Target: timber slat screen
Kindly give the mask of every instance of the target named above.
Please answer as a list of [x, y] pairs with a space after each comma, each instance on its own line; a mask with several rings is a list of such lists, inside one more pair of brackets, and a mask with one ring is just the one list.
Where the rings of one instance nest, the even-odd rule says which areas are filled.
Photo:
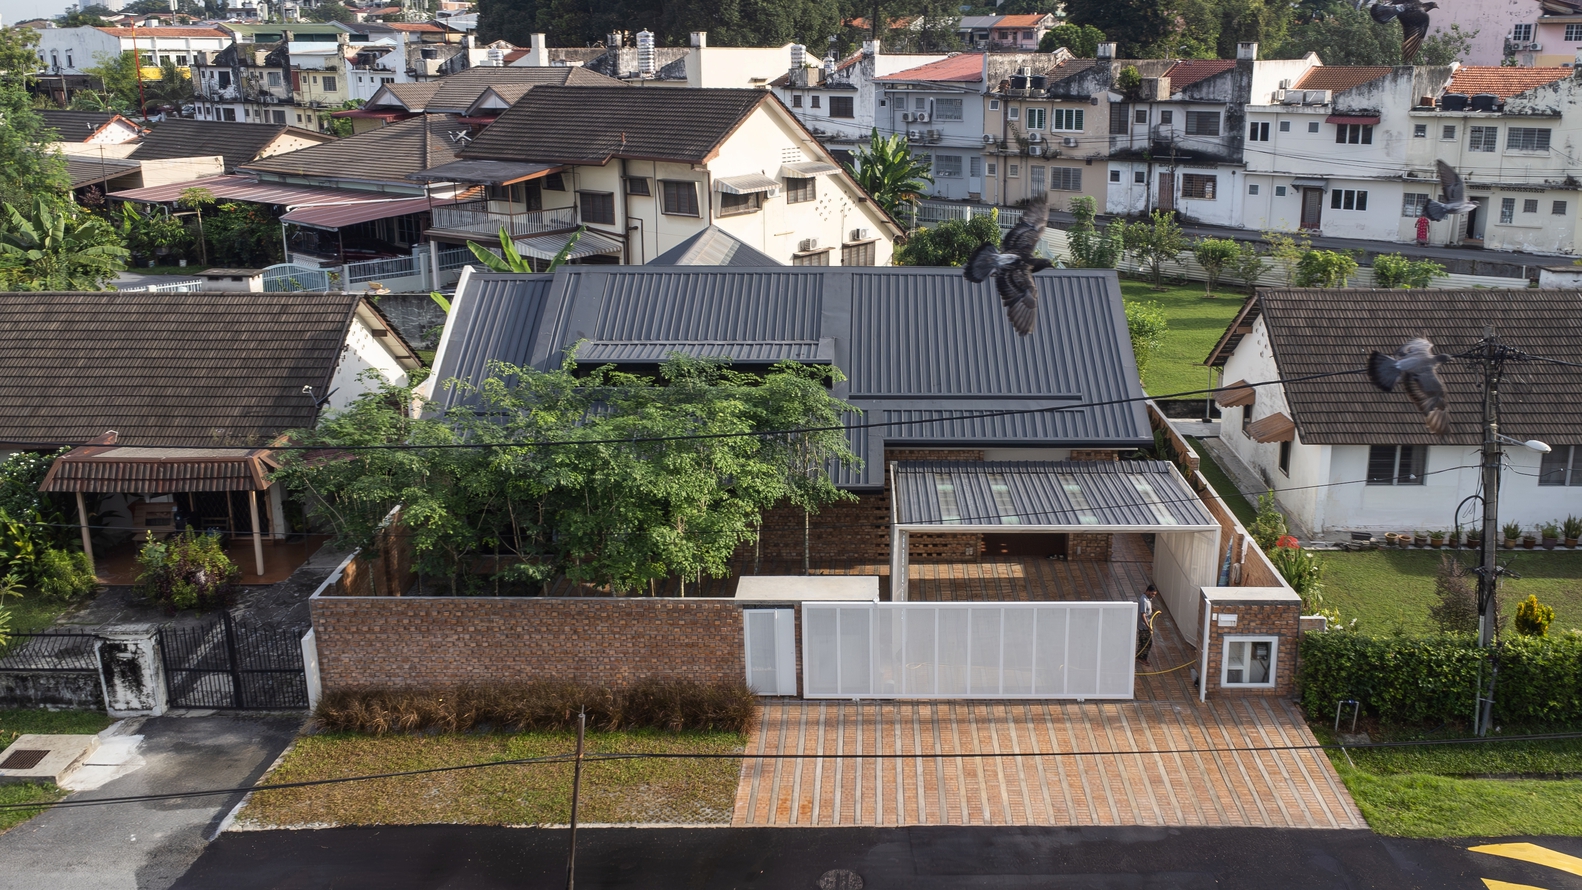
[[263, 710], [305, 709], [309, 706], [300, 632], [247, 626], [223, 611], [219, 618], [204, 625], [192, 627], [165, 626], [160, 629], [160, 643], [170, 707]]

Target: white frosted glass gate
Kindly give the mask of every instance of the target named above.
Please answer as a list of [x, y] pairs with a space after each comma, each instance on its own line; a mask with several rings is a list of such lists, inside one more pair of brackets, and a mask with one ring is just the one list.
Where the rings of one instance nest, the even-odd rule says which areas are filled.
[[810, 698], [1073, 698], [1126, 699], [1133, 698], [1137, 605], [1127, 602], [968, 603], [810, 603], [803, 603], [804, 695]]

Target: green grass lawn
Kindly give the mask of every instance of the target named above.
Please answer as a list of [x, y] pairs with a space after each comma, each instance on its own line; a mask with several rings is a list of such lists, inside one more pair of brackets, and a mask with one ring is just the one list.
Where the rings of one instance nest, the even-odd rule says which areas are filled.
[[[1396, 632], [1417, 633], [1434, 631], [1427, 610], [1435, 602], [1434, 579], [1442, 553], [1425, 550], [1381, 550], [1367, 552], [1324, 553], [1320, 556], [1326, 563], [1323, 593], [1325, 607], [1338, 609], [1345, 620], [1359, 619], [1359, 629], [1376, 634]], [[1531, 593], [1557, 613], [1550, 633], [1582, 627], [1582, 552], [1502, 551], [1501, 562], [1513, 557], [1509, 567], [1523, 577], [1502, 581], [1500, 596], [1501, 609], [1509, 622], [1519, 601]], [[1472, 551], [1449, 551], [1469, 565], [1477, 558]]]
[[[262, 827], [328, 823], [348, 825], [453, 823], [489, 825], [564, 824], [569, 818], [572, 766], [566, 763], [506, 766], [256, 793], [239, 818], [243, 823]], [[584, 769], [578, 818], [585, 823], [730, 823], [741, 763], [737, 757], [702, 760], [631, 759], [588, 763]], [[562, 732], [374, 736], [337, 733], [301, 737], [265, 784], [564, 754], [574, 750], [574, 734]], [[743, 735], [715, 732], [663, 732], [649, 730], [587, 734], [587, 752], [738, 754], [746, 743]]]
[[1123, 297], [1129, 301], [1158, 303], [1168, 316], [1169, 328], [1163, 343], [1152, 357], [1144, 382], [1145, 391], [1156, 396], [1177, 392], [1200, 390], [1208, 386], [1208, 371], [1203, 362], [1245, 300], [1245, 292], [1221, 284], [1214, 298], [1205, 298], [1203, 286], [1196, 282], [1155, 291], [1147, 281], [1124, 278], [1120, 281]]
[[21, 597], [7, 596], [0, 605], [10, 617], [9, 631], [17, 633], [32, 633], [48, 628], [59, 617], [87, 600], [66, 601], [44, 597], [30, 591], [23, 593]]
[[1198, 439], [1190, 437], [1185, 437], [1190, 446], [1200, 459], [1200, 470], [1224, 501], [1231, 511], [1244, 526], [1250, 526], [1256, 515], [1256, 507], [1246, 499], [1225, 472], [1217, 464]]
[[[103, 713], [82, 711], [50, 711], [30, 709], [0, 709], [0, 751], [10, 745], [22, 734], [94, 734], [109, 726], [114, 721]], [[60, 799], [65, 793], [51, 785], [23, 784], [19, 785], [0, 785], [0, 805], [44, 803]], [[40, 813], [40, 809], [29, 808], [20, 810], [0, 809], [0, 833]]]

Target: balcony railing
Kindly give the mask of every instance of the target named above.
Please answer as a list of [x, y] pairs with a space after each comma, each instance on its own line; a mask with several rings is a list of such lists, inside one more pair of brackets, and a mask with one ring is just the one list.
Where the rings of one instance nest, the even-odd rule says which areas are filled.
[[489, 211], [483, 202], [433, 207], [431, 228], [436, 230], [465, 232], [497, 237], [502, 225], [513, 238], [569, 230], [576, 227], [576, 212], [574, 208], [561, 208], [537, 212], [505, 213]]

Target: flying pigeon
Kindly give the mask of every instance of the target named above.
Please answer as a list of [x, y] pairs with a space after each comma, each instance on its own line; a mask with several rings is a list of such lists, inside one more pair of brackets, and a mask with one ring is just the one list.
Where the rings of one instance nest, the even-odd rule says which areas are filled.
[[1427, 429], [1434, 435], [1443, 435], [1450, 426], [1444, 386], [1437, 372], [1438, 365], [1451, 361], [1451, 356], [1433, 354], [1433, 343], [1423, 338], [1416, 338], [1404, 345], [1392, 356], [1375, 351], [1370, 354], [1367, 367], [1367, 374], [1371, 382], [1383, 391], [1393, 392], [1399, 382], [1407, 396], [1425, 416]]
[[1033, 274], [1054, 265], [1050, 260], [1033, 255], [1048, 223], [1047, 195], [1032, 200], [1024, 210], [1019, 221], [1005, 236], [998, 248], [991, 242], [986, 242], [976, 249], [964, 269], [965, 278], [974, 283], [982, 283], [992, 276], [1011, 323], [1019, 335], [1025, 336], [1031, 333], [1036, 323], [1037, 290]]
[[1428, 10], [1437, 9], [1438, 3], [1419, 0], [1400, 0], [1393, 2], [1359, 0], [1357, 8], [1361, 9], [1366, 3], [1370, 15], [1376, 23], [1385, 24], [1395, 19], [1402, 26], [1402, 62], [1409, 65], [1417, 54], [1429, 31], [1430, 21]]
[[1442, 160], [1436, 161], [1438, 176], [1441, 182], [1443, 202], [1430, 199], [1425, 206], [1424, 214], [1431, 220], [1440, 221], [1453, 214], [1466, 213], [1477, 209], [1477, 204], [1466, 199], [1464, 179], [1455, 170]]

